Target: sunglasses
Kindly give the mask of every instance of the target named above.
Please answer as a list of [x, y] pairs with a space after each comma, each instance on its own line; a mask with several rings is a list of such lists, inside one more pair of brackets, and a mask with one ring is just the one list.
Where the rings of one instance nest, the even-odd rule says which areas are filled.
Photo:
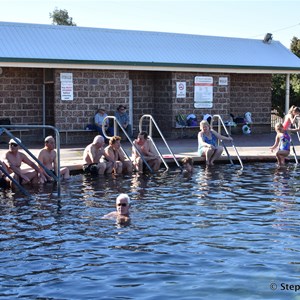
[[11, 143], [8, 145], [15, 147], [20, 146], [16, 143]]
[[127, 206], [127, 203], [118, 203], [117, 206], [123, 206], [123, 207]]

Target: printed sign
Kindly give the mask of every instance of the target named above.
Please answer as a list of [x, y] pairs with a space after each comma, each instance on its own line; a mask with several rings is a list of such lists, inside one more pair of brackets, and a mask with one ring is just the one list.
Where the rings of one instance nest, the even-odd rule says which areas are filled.
[[176, 98], [186, 98], [186, 82], [176, 82]]
[[219, 77], [219, 85], [227, 86], [228, 84], [228, 78], [226, 77]]
[[61, 100], [73, 101], [73, 74], [71, 73], [62, 73], [60, 74], [61, 86]]
[[200, 76], [196, 76], [194, 82], [194, 107], [197, 108], [212, 108], [213, 106], [213, 77]]

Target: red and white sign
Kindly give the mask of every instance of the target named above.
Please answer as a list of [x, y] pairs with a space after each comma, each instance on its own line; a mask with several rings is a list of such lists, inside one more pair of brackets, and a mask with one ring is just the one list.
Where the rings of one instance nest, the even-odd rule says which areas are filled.
[[212, 108], [213, 106], [213, 77], [205, 76], [196, 76], [194, 82], [194, 107], [197, 108]]
[[186, 98], [186, 82], [176, 82], [176, 98]]

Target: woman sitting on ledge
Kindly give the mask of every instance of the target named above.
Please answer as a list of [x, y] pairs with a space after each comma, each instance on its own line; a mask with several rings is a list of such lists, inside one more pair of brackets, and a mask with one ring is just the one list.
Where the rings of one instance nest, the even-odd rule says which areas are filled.
[[198, 134], [198, 152], [199, 156], [205, 156], [206, 158], [206, 164], [209, 165], [214, 165], [214, 161], [220, 157], [223, 151], [223, 147], [222, 146], [218, 146], [218, 139], [223, 140], [227, 140], [231, 141], [234, 140], [230, 137], [227, 137], [222, 135], [215, 131], [216, 130], [211, 129], [209, 124], [206, 120], [202, 120], [200, 123], [200, 131]]

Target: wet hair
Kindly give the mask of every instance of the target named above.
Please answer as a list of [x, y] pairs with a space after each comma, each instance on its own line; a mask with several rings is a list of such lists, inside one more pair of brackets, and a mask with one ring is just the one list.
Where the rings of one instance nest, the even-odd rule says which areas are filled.
[[192, 166], [194, 163], [194, 161], [192, 157], [184, 157], [181, 162], [183, 163], [181, 164], [190, 164]]
[[109, 145], [112, 145], [116, 143], [116, 141], [121, 141], [121, 137], [119, 136], [112, 136], [114, 137], [110, 138], [109, 143]]
[[148, 138], [148, 133], [145, 131], [143, 131], [138, 134], [141, 135], [145, 138], [143, 139], [146, 139]]
[[122, 193], [116, 198], [116, 204], [119, 200], [124, 199], [126, 199], [129, 206], [130, 204], [130, 196], [129, 198], [128, 194]]

